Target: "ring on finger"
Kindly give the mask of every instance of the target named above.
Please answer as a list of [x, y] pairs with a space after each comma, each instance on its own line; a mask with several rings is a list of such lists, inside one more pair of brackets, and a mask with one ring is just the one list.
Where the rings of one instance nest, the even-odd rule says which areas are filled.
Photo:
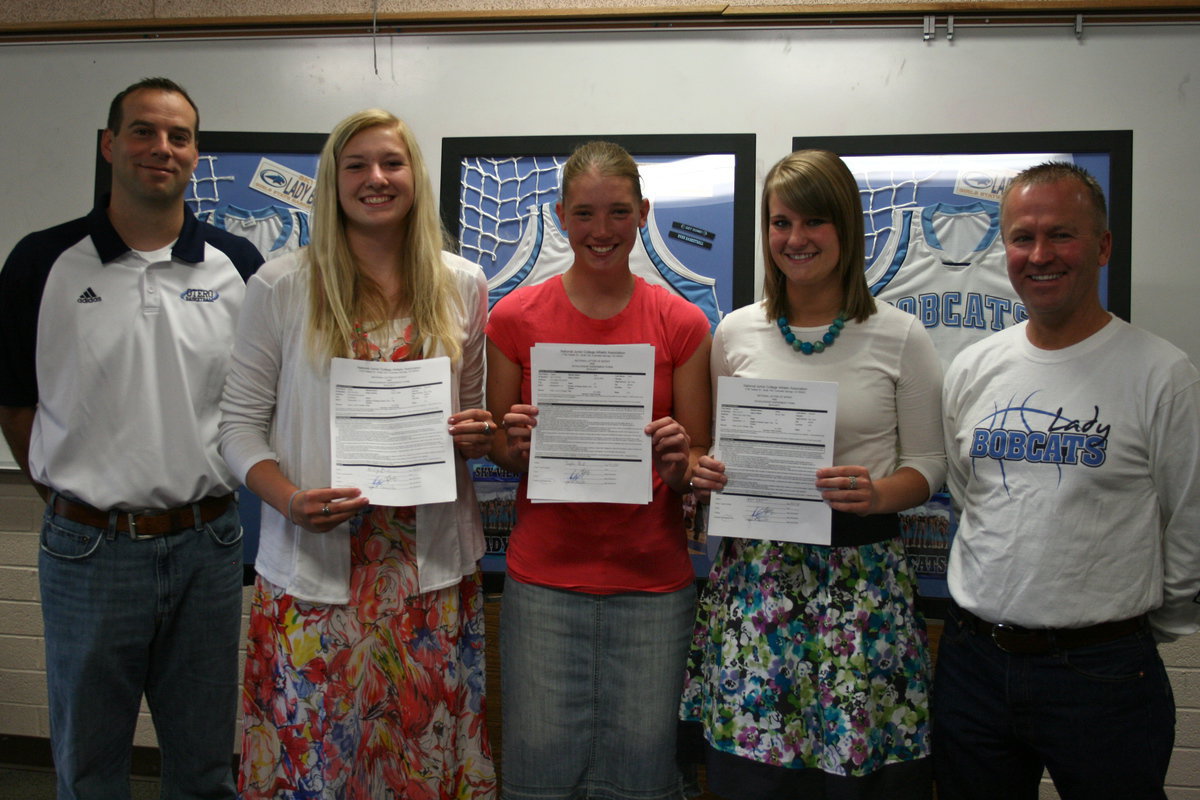
[[331, 508], [328, 504], [322, 506], [321, 511], [326, 517], [332, 514]]
[[491, 433], [492, 429], [491, 423], [486, 420], [483, 424], [482, 434], [487, 435]]
[[853, 476], [849, 476], [849, 490], [857, 490], [857, 476], [851, 475]]

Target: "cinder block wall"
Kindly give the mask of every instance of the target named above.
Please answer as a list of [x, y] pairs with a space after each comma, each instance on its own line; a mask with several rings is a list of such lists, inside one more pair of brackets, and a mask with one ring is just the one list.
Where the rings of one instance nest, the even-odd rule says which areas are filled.
[[[0, 472], [0, 734], [49, 738], [49, 725], [41, 614], [37, 580], [38, 535], [44, 504], [21, 475]], [[155, 738], [148, 710], [143, 703], [134, 742], [136, 746], [155, 747]], [[244, 590], [243, 623], [243, 642], [245, 638], [250, 592], [248, 587]], [[236, 752], [238, 741], [231, 741], [231, 753]]]
[[[20, 475], [0, 473], [0, 734], [48, 738], [49, 734], [44, 656], [36, 571], [38, 539], [42, 502]], [[1169, 776], [1167, 795], [1172, 800], [1200, 800], [1200, 636], [1194, 636], [1161, 648], [1168, 667], [1178, 706], [1176, 745]], [[135, 743], [141, 746], [154, 746], [153, 730], [148, 714], [143, 708]], [[1058, 798], [1049, 782], [1043, 785], [1042, 797], [1048, 800]], [[231, 752], [235, 752], [236, 742], [231, 742]]]

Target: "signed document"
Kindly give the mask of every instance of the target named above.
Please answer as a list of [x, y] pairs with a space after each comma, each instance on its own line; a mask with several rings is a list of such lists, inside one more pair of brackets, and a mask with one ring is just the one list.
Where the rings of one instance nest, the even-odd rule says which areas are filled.
[[332, 459], [331, 486], [359, 488], [373, 505], [400, 506], [452, 501], [456, 499], [455, 455], [447, 421], [451, 414], [451, 371], [448, 357], [402, 362], [380, 362], [338, 358], [331, 359], [330, 414]]
[[531, 501], [611, 502], [647, 504], [651, 499], [651, 439], [643, 430], [651, 420], [654, 371], [654, 349], [652, 345], [567, 345], [538, 343], [531, 349], [532, 403], [539, 408], [537, 425], [532, 433], [527, 494]]
[[728, 482], [723, 490], [712, 494], [708, 531], [713, 535], [779, 540], [828, 545], [831, 541], [831, 510], [815, 486], [815, 470], [832, 464], [838, 384], [827, 382], [762, 380], [720, 376], [718, 380], [715, 457], [725, 463]]

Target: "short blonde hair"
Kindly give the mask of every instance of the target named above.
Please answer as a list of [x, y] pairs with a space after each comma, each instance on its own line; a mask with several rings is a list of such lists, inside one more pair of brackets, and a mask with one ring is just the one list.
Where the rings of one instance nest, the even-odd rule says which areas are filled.
[[1095, 234], [1100, 235], [1109, 230], [1107, 204], [1103, 189], [1093, 175], [1084, 168], [1069, 162], [1047, 161], [1025, 169], [1016, 175], [1005, 188], [1001, 197], [1001, 219], [1003, 220], [1005, 207], [1011, 194], [1014, 190], [1025, 186], [1053, 184], [1062, 181], [1073, 181], [1077, 183], [1090, 203], [1095, 225]]

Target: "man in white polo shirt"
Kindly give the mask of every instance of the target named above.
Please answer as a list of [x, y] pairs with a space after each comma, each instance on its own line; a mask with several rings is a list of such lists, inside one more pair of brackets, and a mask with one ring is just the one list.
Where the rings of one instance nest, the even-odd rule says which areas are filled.
[[161, 751], [164, 797], [232, 800], [235, 796], [230, 767], [236, 708], [242, 561], [233, 478], [217, 451], [218, 406], [245, 281], [263, 260], [250, 243], [196, 220], [182, 199], [197, 160], [198, 111], [182, 87], [164, 78], [148, 78], [114, 97], [100, 149], [112, 166], [111, 194], [85, 217], [27, 236], [13, 249], [0, 275], [0, 426], [16, 459], [47, 502], [39, 559], [53, 749], [60, 800], [106, 800], [129, 795], [130, 756], [141, 696], [148, 699]]

